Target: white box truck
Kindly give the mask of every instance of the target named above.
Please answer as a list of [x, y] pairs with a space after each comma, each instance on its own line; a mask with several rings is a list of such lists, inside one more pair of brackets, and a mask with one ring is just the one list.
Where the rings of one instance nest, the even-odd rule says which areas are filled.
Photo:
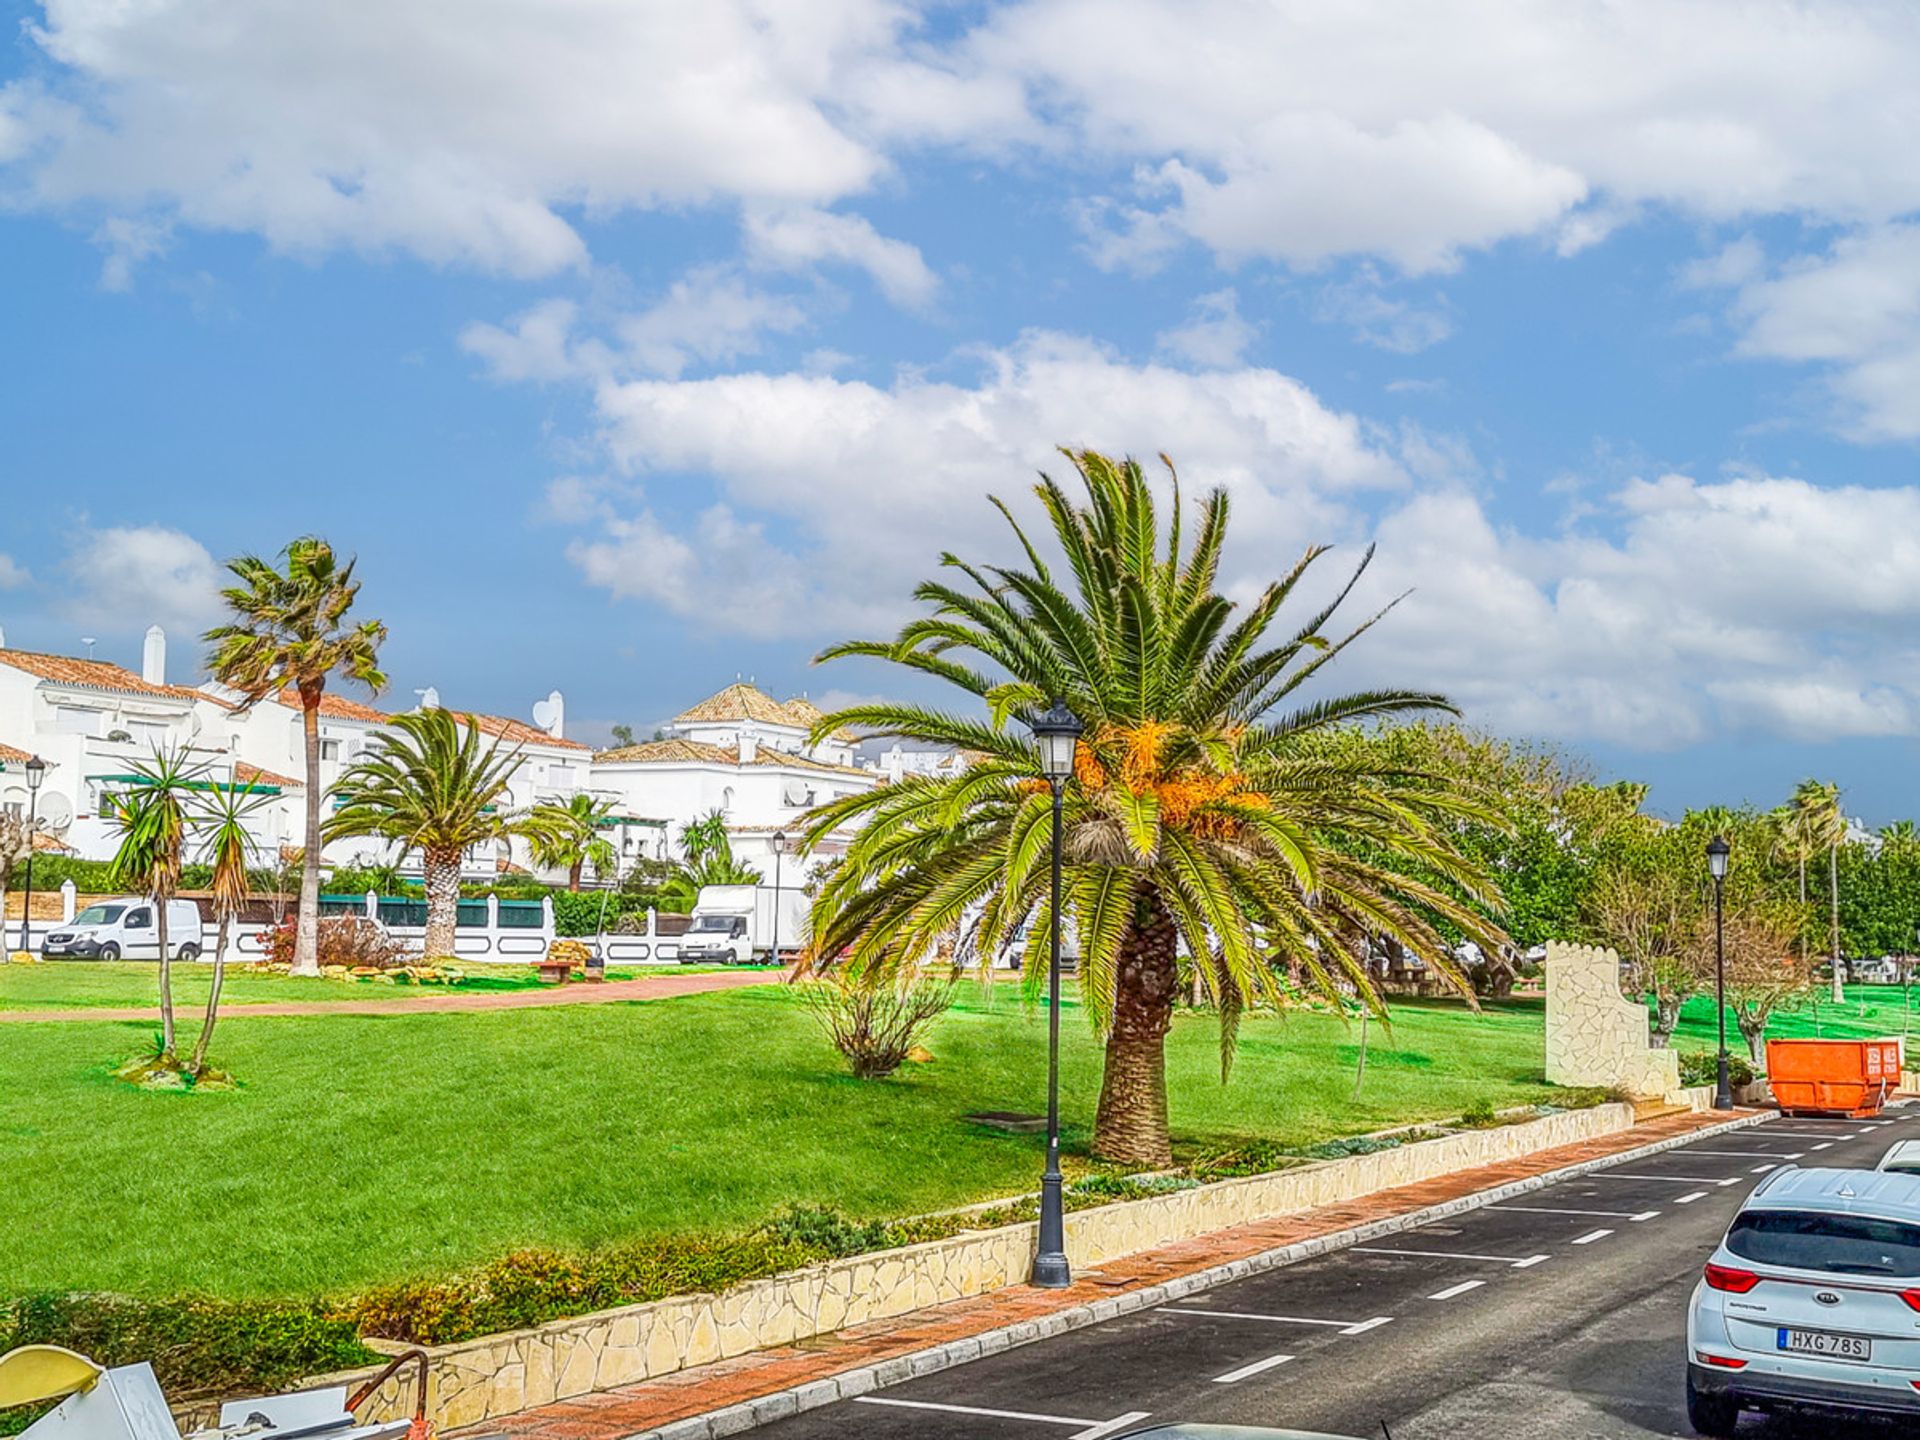
[[741, 964], [769, 960], [776, 938], [781, 956], [791, 956], [807, 942], [810, 901], [799, 887], [745, 884], [704, 886], [701, 890], [692, 914], [692, 923], [680, 940], [679, 959], [682, 964]]

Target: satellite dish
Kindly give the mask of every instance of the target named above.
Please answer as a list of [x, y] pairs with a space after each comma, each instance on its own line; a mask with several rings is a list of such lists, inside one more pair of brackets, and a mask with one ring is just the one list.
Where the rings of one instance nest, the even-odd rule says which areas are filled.
[[55, 791], [42, 793], [37, 802], [37, 818], [39, 827], [45, 830], [63, 832], [71, 825], [74, 817], [74, 809], [71, 801], [62, 793]]
[[560, 718], [561, 708], [550, 698], [535, 702], [532, 708], [532, 717], [536, 726], [545, 731], [551, 732], [556, 721]]
[[786, 780], [783, 790], [784, 803], [790, 806], [802, 806], [811, 807], [814, 803], [814, 791], [802, 780]]

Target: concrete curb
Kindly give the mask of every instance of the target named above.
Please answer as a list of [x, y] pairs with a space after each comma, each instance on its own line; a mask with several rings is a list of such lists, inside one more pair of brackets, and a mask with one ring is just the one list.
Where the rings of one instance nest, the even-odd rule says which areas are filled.
[[1283, 1246], [1165, 1282], [869, 1365], [635, 1434], [626, 1440], [717, 1440], [806, 1411], [1155, 1306], [1212, 1287], [1428, 1224], [1432, 1221], [1491, 1205], [1580, 1175], [1629, 1163], [1710, 1137], [1778, 1119], [1776, 1111], [1761, 1112], [1505, 1184], [1401, 1215]]

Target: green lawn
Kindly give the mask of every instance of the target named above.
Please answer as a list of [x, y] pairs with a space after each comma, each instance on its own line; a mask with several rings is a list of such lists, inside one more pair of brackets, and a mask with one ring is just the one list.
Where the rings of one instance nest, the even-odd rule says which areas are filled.
[[[903, 1216], [1025, 1190], [1040, 1170], [1041, 1138], [987, 1131], [959, 1119], [975, 1109], [1039, 1110], [1043, 1102], [1045, 1023], [1004, 986], [987, 998], [974, 993], [940, 1022], [929, 1043], [936, 1059], [882, 1083], [850, 1079], [789, 992], [772, 988], [651, 1002], [484, 1013], [260, 1018], [222, 1030], [215, 1057], [243, 1081], [239, 1091], [195, 1095], [137, 1092], [112, 1081], [108, 1068], [147, 1039], [149, 1024], [73, 1021], [0, 1027], [0, 1292], [38, 1287], [292, 1295], [347, 1291], [371, 1282], [443, 1271], [525, 1244], [578, 1248], [621, 1237], [745, 1227], [792, 1203], [829, 1204], [858, 1217]], [[1513, 1003], [1477, 1016], [1455, 1004], [1403, 1004], [1391, 1037], [1374, 1027], [1364, 1100], [1351, 1104], [1357, 1033], [1323, 1014], [1247, 1020], [1231, 1085], [1220, 1085], [1215, 1025], [1204, 1017], [1181, 1017], [1170, 1042], [1174, 1128], [1184, 1151], [1260, 1137], [1294, 1144], [1458, 1113], [1480, 1099], [1500, 1106], [1544, 1099], [1539, 1004]], [[1096, 1094], [1099, 1051], [1077, 1013], [1065, 1017], [1064, 1096], [1070, 1150], [1083, 1145]]]
[[[157, 965], [153, 963], [51, 961], [33, 965], [0, 964], [0, 1011], [157, 1005]], [[344, 981], [230, 970], [223, 991], [222, 1006], [284, 1001], [324, 1001], [415, 998], [440, 994], [540, 988], [541, 983], [528, 964], [488, 965], [476, 962], [461, 967], [468, 978], [461, 986], [392, 984], [370, 980]], [[176, 1006], [203, 1008], [212, 977], [209, 964], [177, 966], [173, 971]], [[722, 967], [663, 966], [647, 969], [619, 968], [608, 971], [608, 979], [623, 980], [650, 974], [697, 974]]]
[[[1846, 1006], [1833, 1006], [1823, 986], [1817, 1007], [1809, 1001], [1789, 1010], [1776, 1010], [1769, 1023], [1768, 1038], [1870, 1038], [1902, 1035], [1904, 1030], [1902, 989], [1896, 986], [1848, 985]], [[1710, 1049], [1716, 1044], [1715, 1006], [1712, 995], [1695, 996], [1683, 1009], [1675, 1037], [1676, 1047]], [[1744, 1044], [1730, 1011], [1727, 1024], [1729, 1048], [1744, 1055]], [[1915, 1028], [1920, 1028], [1920, 991], [1912, 996]]]

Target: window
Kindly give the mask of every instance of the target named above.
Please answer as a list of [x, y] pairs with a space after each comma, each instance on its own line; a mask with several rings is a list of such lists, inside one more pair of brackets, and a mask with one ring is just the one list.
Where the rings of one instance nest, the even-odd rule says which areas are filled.
[[74, 924], [81, 926], [92, 926], [110, 924], [118, 920], [125, 911], [126, 907], [117, 905], [95, 905], [84, 908], [75, 918]]
[[105, 712], [95, 709], [62, 705], [55, 708], [53, 719], [53, 728], [56, 733], [86, 735], [100, 734]]
[[319, 754], [322, 761], [338, 760], [340, 756], [340, 741], [333, 739], [322, 738], [319, 743]]
[[150, 928], [153, 922], [151, 909], [147, 907], [136, 907], [127, 912], [124, 929], [130, 930]]
[[1738, 1215], [1725, 1243], [1736, 1256], [1761, 1264], [1840, 1274], [1905, 1278], [1920, 1275], [1920, 1226], [1856, 1215], [1757, 1210]]

